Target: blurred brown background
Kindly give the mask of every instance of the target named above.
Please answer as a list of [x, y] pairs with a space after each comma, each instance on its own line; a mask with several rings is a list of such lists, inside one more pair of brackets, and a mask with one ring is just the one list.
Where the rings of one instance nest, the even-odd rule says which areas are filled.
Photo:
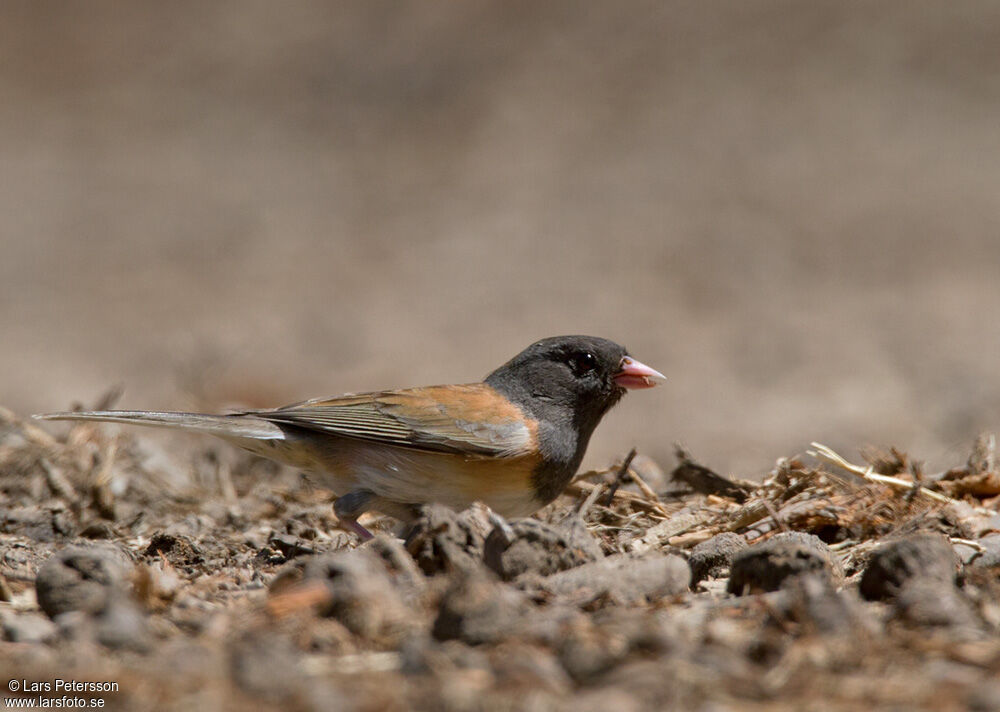
[[466, 2], [22, 2], [0, 5], [0, 403], [22, 412], [60, 409], [121, 383], [126, 407], [209, 407], [240, 401], [263, 406], [345, 391], [478, 379], [539, 336], [581, 332], [613, 337], [670, 378], [666, 387], [629, 396], [598, 432], [588, 463], [600, 464], [634, 444], [669, 465], [672, 441], [681, 439], [706, 463], [750, 477], [817, 439], [851, 454], [864, 443], [898, 444], [937, 467], [962, 459], [976, 433], [1000, 423], [1000, 288], [1000, 4], [993, 2]]

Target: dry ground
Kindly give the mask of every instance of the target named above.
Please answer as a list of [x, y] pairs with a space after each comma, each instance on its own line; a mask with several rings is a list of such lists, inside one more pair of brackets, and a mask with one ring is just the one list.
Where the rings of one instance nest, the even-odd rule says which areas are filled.
[[[722, 478], [684, 456], [669, 477], [648, 457], [585, 476], [535, 518], [505, 522], [476, 507], [461, 513], [430, 507], [401, 541], [390, 519], [365, 521], [379, 535], [364, 546], [335, 528], [328, 492], [309, 487], [293, 473], [219, 445], [203, 448], [185, 470], [165, 476], [152, 441], [85, 424], [62, 430], [57, 439], [7, 413], [0, 430], [0, 664], [7, 677], [23, 684], [61, 679], [119, 683], [117, 691], [70, 695], [115, 709], [470, 710], [1000, 709], [1000, 480], [993, 438], [981, 438], [968, 460], [943, 473], [925, 473], [902, 452], [874, 453], [859, 467], [818, 445], [808, 460], [783, 460], [760, 484]], [[39, 694], [3, 692], [11, 699], [36, 699]]]

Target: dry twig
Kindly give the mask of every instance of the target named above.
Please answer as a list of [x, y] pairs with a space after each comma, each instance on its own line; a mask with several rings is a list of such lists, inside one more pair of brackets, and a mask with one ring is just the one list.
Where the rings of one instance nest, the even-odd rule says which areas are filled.
[[[825, 460], [859, 476], [866, 480], [892, 486], [904, 490], [914, 490], [914, 483], [894, 477], [877, 474], [871, 466], [863, 467], [850, 463], [830, 448], [817, 442], [813, 442], [809, 445], [816, 450], [808, 451], [810, 455]], [[927, 497], [943, 503], [956, 504], [958, 501], [924, 487], [918, 487], [917, 492]]]

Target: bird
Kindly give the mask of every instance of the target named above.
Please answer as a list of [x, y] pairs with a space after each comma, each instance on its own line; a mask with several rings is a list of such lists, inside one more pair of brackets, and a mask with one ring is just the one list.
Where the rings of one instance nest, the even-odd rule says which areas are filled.
[[116, 410], [57, 412], [34, 415], [41, 420], [100, 421], [183, 430], [214, 435], [250, 452], [303, 470], [335, 493], [334, 512], [341, 527], [367, 541], [373, 534], [357, 521], [360, 515], [372, 510], [410, 523], [424, 504], [438, 503], [460, 510], [479, 500], [501, 517], [527, 517], [559, 496], [575, 475], [599, 420], [630, 390], [650, 388], [666, 378], [659, 372], [632, 357], [622, 345], [600, 337], [575, 335], [546, 338], [535, 342], [478, 382], [348, 394], [304, 401], [273, 409], [243, 410], [226, 414]]

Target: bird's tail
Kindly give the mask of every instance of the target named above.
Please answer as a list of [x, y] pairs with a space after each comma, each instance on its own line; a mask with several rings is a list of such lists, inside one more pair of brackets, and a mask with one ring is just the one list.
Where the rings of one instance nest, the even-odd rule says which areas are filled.
[[218, 415], [176, 412], [132, 411], [106, 410], [106, 411], [74, 412], [61, 412], [33, 415], [34, 418], [42, 420], [61, 420], [98, 421], [177, 429], [214, 435], [227, 438], [262, 440], [284, 439], [284, 434], [277, 425], [262, 418], [249, 414]]

